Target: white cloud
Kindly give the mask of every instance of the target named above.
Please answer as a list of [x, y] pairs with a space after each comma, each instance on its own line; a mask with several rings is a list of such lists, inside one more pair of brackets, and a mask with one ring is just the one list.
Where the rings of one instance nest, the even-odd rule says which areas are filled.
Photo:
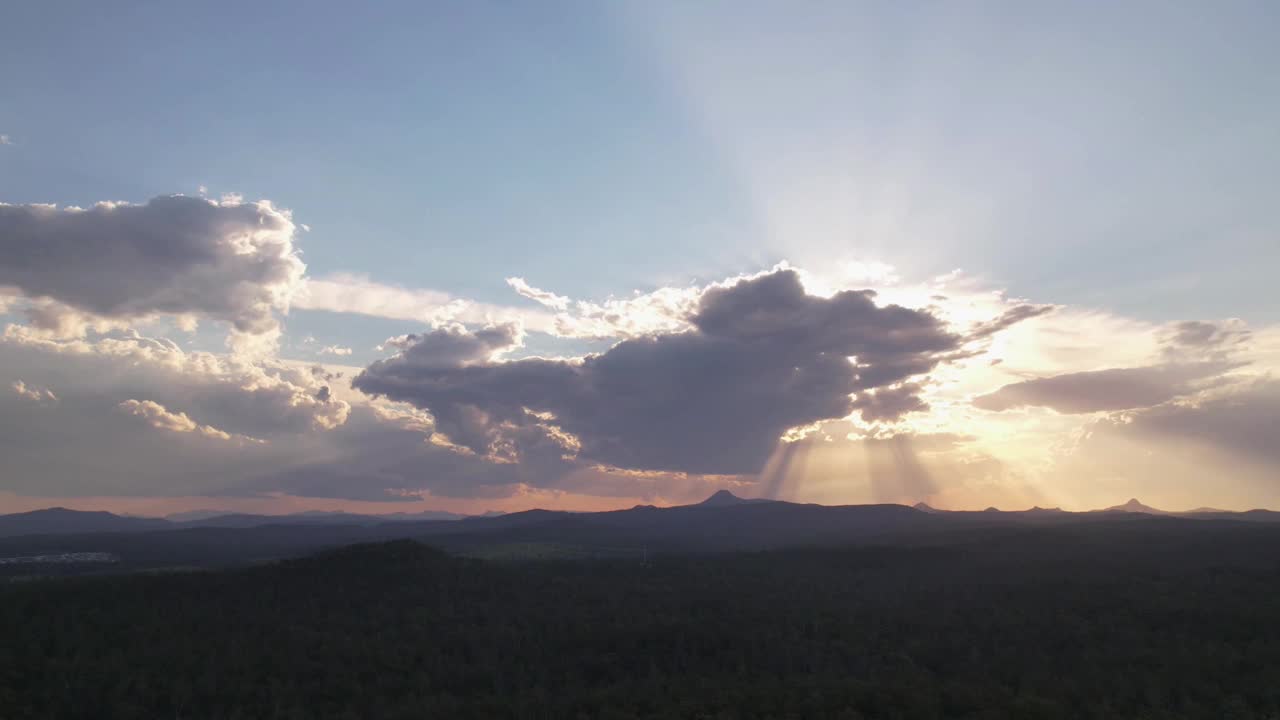
[[11, 139], [9, 135], [5, 134], [0, 134], [0, 145], [9, 145], [13, 144]]
[[338, 356], [347, 356], [351, 355], [353, 351], [352, 348], [334, 345], [329, 345], [321, 348], [318, 352], [320, 354], [328, 354]]
[[170, 411], [158, 403], [148, 400], [127, 399], [117, 405], [120, 410], [144, 419], [153, 427], [160, 430], [177, 433], [191, 433], [202, 437], [219, 440], [261, 444], [266, 441], [238, 434], [234, 435], [209, 425], [198, 424], [184, 413]]
[[551, 318], [547, 313], [468, 301], [437, 290], [404, 288], [375, 282], [364, 277], [348, 274], [336, 274], [317, 279], [306, 279], [293, 299], [292, 306], [301, 309], [360, 314], [378, 317], [417, 321], [434, 327], [455, 322], [482, 324], [519, 321], [528, 329], [545, 330], [552, 326]]
[[577, 301], [532, 286], [520, 277], [507, 278], [507, 283], [519, 294], [557, 311], [552, 324], [545, 331], [560, 337], [586, 339], [629, 338], [681, 331], [690, 328], [687, 318], [695, 307], [705, 288], [694, 286], [684, 288], [664, 287], [645, 293], [637, 291], [629, 298], [609, 298], [601, 302]]
[[567, 311], [571, 302], [569, 298], [530, 286], [525, 280], [519, 277], [510, 277], [505, 280], [518, 294], [554, 310], [562, 312]]
[[24, 398], [40, 404], [55, 404], [58, 400], [57, 396], [48, 388], [32, 387], [27, 386], [23, 381], [19, 380], [11, 383], [11, 387], [15, 393]]
[[268, 359], [229, 354], [185, 351], [170, 340], [144, 337], [132, 331], [90, 338], [65, 340], [49, 338], [24, 326], [9, 325], [0, 339], [8, 365], [33, 372], [56, 370], [95, 388], [96, 393], [128, 392], [133, 396], [145, 392], [167, 407], [198, 408], [221, 428], [254, 436], [333, 429], [345, 422], [351, 405], [335, 398], [326, 381], [303, 368]]

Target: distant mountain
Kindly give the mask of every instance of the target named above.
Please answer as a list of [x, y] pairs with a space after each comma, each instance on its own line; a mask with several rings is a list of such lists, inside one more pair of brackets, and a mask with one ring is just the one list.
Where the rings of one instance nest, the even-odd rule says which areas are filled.
[[221, 510], [197, 510], [172, 514], [162, 518], [124, 516], [102, 511], [80, 511], [57, 507], [40, 510], [0, 516], [0, 538], [27, 535], [69, 535], [104, 532], [124, 532], [192, 528], [250, 528], [271, 525], [342, 525], [373, 526], [382, 524], [451, 521], [463, 520], [467, 516], [441, 511], [427, 511], [416, 513], [397, 513], [382, 515], [367, 515], [337, 512], [307, 512], [285, 515], [264, 515], [237, 513]]
[[137, 531], [161, 529], [171, 526], [166, 520], [155, 518], [125, 517], [102, 511], [80, 511], [57, 507], [46, 509], [0, 516], [0, 536], [11, 536], [45, 534], [64, 534]]
[[927, 513], [937, 513], [944, 512], [933, 507], [925, 502], [921, 501], [912, 506], [916, 510]]
[[309, 511], [284, 515], [264, 515], [232, 513], [198, 516], [192, 519], [174, 523], [181, 527], [254, 527], [266, 525], [375, 525], [385, 523], [434, 521], [454, 521], [464, 519], [463, 515], [441, 511], [426, 511], [418, 513], [399, 513], [370, 515], [323, 511]]
[[1140, 513], [1156, 515], [1166, 515], [1173, 514], [1166, 511], [1161, 510], [1145, 505], [1135, 498], [1132, 498], [1124, 504], [1105, 508], [1100, 512], [1117, 512]]
[[[399, 522], [404, 521], [412, 522], [421, 521], [446, 521], [461, 520], [470, 516], [444, 511], [424, 511], [416, 513], [406, 513], [402, 512], [371, 516], [365, 516], [385, 521]], [[493, 517], [501, 514], [484, 513], [483, 517]]]
[[1022, 512], [1026, 514], [1041, 515], [1054, 515], [1065, 514], [1067, 512], [1058, 507], [1044, 508], [1037, 506], [1033, 506], [1033, 507]]
[[198, 509], [189, 511], [168, 514], [164, 516], [165, 520], [178, 523], [203, 520], [205, 519], [227, 515], [233, 515], [235, 511], [226, 510]]
[[698, 504], [700, 506], [727, 506], [747, 504], [770, 503], [775, 501], [764, 498], [743, 498], [738, 496], [727, 490], [723, 489], [716, 492]]

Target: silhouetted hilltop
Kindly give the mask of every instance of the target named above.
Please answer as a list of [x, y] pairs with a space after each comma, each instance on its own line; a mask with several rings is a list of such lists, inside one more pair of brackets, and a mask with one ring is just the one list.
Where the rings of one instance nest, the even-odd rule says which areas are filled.
[[730, 491], [722, 489], [716, 492], [700, 503], [701, 506], [722, 506], [737, 505], [755, 503], [766, 503], [775, 501], [763, 498], [743, 498], [736, 495]]
[[80, 511], [59, 507], [0, 516], [0, 536], [10, 536], [48, 534], [114, 532], [148, 530], [169, 527], [169, 523], [163, 519], [126, 517], [103, 511]]
[[1151, 507], [1142, 503], [1134, 497], [1123, 504], [1109, 507], [1102, 510], [1102, 512], [1118, 512], [1141, 513], [1156, 515], [1166, 515], [1171, 513]]

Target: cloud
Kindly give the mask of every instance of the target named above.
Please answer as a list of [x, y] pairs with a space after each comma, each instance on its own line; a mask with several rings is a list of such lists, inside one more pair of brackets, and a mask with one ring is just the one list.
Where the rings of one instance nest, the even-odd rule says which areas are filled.
[[986, 338], [1001, 332], [1020, 322], [1045, 315], [1056, 310], [1058, 306], [1050, 305], [1018, 304], [1005, 311], [995, 319], [978, 323], [969, 333], [970, 339], [977, 339]]
[[3, 363], [29, 377], [40, 375], [96, 395], [115, 396], [113, 404], [128, 398], [146, 396], [167, 407], [196, 413], [218, 428], [255, 437], [331, 429], [344, 423], [350, 408], [349, 403], [333, 398], [324, 377], [302, 368], [274, 361], [223, 354], [184, 351], [172, 341], [145, 337], [131, 331], [87, 339], [58, 340], [46, 338], [24, 327], [11, 325], [0, 338]]
[[[845, 417], [855, 408], [850, 394], [891, 386], [931, 370], [963, 341], [928, 312], [875, 304], [873, 292], [844, 291], [827, 298], [806, 294], [796, 271], [781, 269], [705, 290], [683, 321], [690, 330], [624, 340], [602, 354], [575, 361], [534, 358], [499, 363], [489, 359], [517, 342], [511, 328], [491, 328], [473, 336], [457, 329], [425, 334], [397, 356], [373, 363], [352, 382], [354, 387], [369, 394], [407, 402], [432, 413], [440, 430], [455, 442], [483, 456], [507, 446], [519, 456], [528, 446], [564, 435], [575, 438], [581, 460], [620, 468], [712, 474], [755, 473], [787, 429], [824, 419]], [[905, 407], [913, 389], [904, 385], [896, 402]]]
[[390, 338], [378, 347], [398, 349], [405, 359], [420, 368], [436, 368], [443, 369], [488, 363], [494, 361], [501, 353], [520, 346], [523, 341], [523, 331], [517, 323], [508, 323], [471, 331], [459, 324], [447, 325], [429, 333], [404, 335]]
[[328, 354], [338, 356], [348, 356], [352, 354], [353, 350], [348, 347], [333, 345], [323, 346], [318, 352], [320, 354]]
[[1190, 398], [1174, 400], [1151, 407], [1110, 414], [1086, 424], [1077, 442], [1058, 461], [1053, 479], [1069, 487], [1087, 483], [1094, 504], [1122, 502], [1127, 497], [1138, 497], [1149, 504], [1170, 509], [1184, 509], [1206, 505], [1241, 509], [1276, 506], [1280, 499], [1280, 444], [1275, 443], [1280, 425], [1280, 381], [1264, 375], [1217, 388]]
[[510, 277], [505, 280], [518, 294], [554, 310], [563, 312], [567, 311], [571, 302], [569, 298], [530, 286], [524, 279], [517, 277]]
[[434, 326], [457, 322], [477, 324], [508, 322], [519, 322], [529, 329], [550, 330], [553, 326], [552, 317], [546, 313], [464, 300], [441, 291], [405, 288], [375, 282], [361, 276], [349, 274], [335, 274], [321, 278], [307, 278], [293, 299], [292, 306], [300, 309], [359, 314], [396, 319], [410, 320]]
[[57, 403], [58, 398], [49, 388], [30, 387], [20, 380], [11, 383], [11, 387], [16, 394], [26, 399], [39, 404], [52, 404]]
[[87, 208], [0, 204], [0, 286], [9, 285], [34, 301], [32, 322], [38, 327], [80, 335], [97, 320], [126, 321], [159, 315], [211, 318], [229, 323], [237, 334], [249, 337], [279, 332], [276, 312], [284, 312], [306, 269], [293, 244], [294, 226], [289, 213], [268, 203], [218, 202], [196, 197], [166, 196], [140, 205], [106, 202]]
[[1223, 360], [1237, 355], [1249, 348], [1254, 335], [1241, 320], [1229, 320], [1221, 322], [1192, 321], [1174, 323], [1161, 329], [1160, 335], [1164, 344], [1162, 351], [1163, 357], [1169, 362], [1183, 362], [1193, 360]]
[[1241, 365], [1217, 361], [1173, 364], [1070, 373], [1009, 384], [994, 392], [974, 398], [973, 403], [978, 408], [998, 412], [1029, 406], [1047, 407], [1061, 413], [1092, 413], [1154, 406], [1200, 389], [1204, 380], [1220, 375]]
[[929, 410], [929, 405], [920, 397], [923, 387], [918, 383], [904, 383], [895, 387], [859, 393], [851, 406], [860, 411], [861, 418], [868, 422], [883, 421], [896, 422], [909, 413]]
[[177, 433], [189, 433], [216, 440], [261, 443], [265, 441], [241, 435], [233, 435], [211, 426], [198, 424], [184, 413], [174, 413], [157, 403], [149, 400], [141, 401], [134, 399], [127, 399], [117, 405], [120, 410], [145, 420], [153, 427], [160, 430]]
[[1280, 380], [1259, 378], [1195, 401], [1171, 402], [1104, 420], [1090, 428], [1092, 432], [1160, 439], [1165, 444], [1190, 443], [1208, 444], [1235, 455], [1261, 461], [1280, 471], [1280, 443], [1276, 443], [1280, 426]]
[[13, 144], [11, 139], [9, 135], [5, 134], [0, 134], [0, 145], [9, 145]]
[[610, 298], [601, 302], [577, 301], [531, 286], [520, 277], [507, 278], [507, 283], [519, 294], [557, 311], [552, 322], [535, 328], [563, 338], [588, 339], [635, 338], [677, 332], [689, 329], [688, 317], [695, 307], [704, 290], [697, 287], [663, 287], [647, 293], [636, 292], [631, 298]]

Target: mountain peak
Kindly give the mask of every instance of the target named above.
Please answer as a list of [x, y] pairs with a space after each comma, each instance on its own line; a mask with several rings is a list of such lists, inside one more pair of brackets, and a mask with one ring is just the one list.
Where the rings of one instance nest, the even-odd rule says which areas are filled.
[[916, 503], [912, 507], [916, 510], [927, 513], [935, 513], [942, 512], [925, 502], [921, 501]]
[[1109, 511], [1115, 511], [1135, 513], [1156, 514], [1166, 514], [1165, 511], [1160, 510], [1144, 504], [1135, 498], [1130, 498], [1126, 503], [1106, 508]]
[[699, 504], [704, 505], [723, 505], [740, 504], [748, 501], [725, 489], [720, 489]]
[[775, 501], [765, 498], [743, 498], [734, 494], [728, 490], [723, 489], [716, 492], [699, 504], [703, 506], [727, 506], [747, 504], [768, 503]]

